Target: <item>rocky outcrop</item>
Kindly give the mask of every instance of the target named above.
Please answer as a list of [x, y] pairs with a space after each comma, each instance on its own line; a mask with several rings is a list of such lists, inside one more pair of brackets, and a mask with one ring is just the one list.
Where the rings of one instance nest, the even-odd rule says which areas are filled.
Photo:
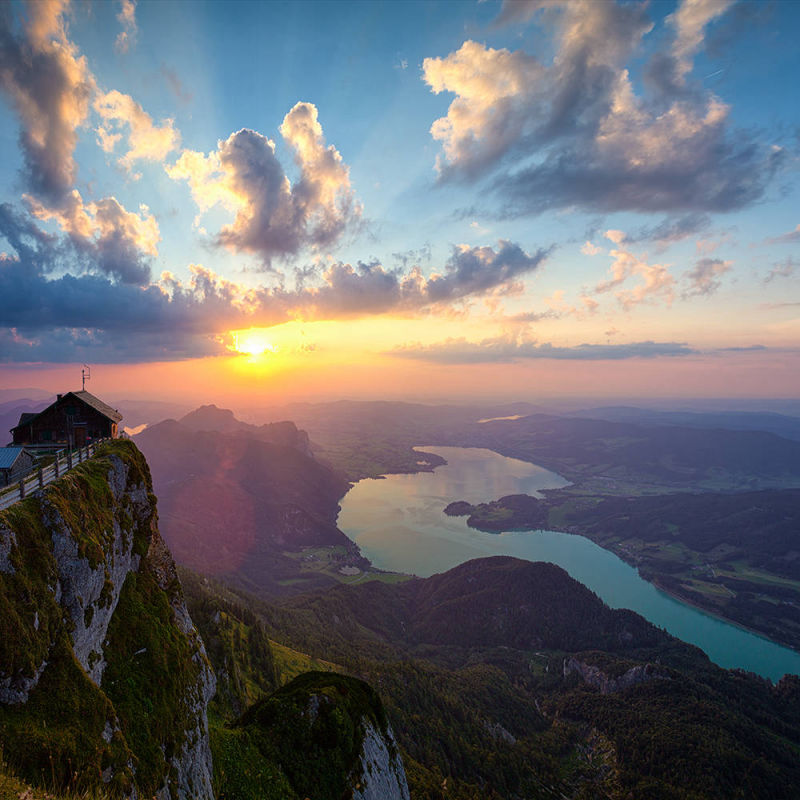
[[[306, 672], [249, 708], [234, 727], [235, 734], [225, 732], [229, 766], [222, 780], [230, 782], [231, 787], [242, 784], [248, 775], [270, 772], [286, 786], [283, 796], [302, 798], [352, 798], [356, 800], [409, 800], [409, 790], [400, 754], [379, 696], [368, 684], [356, 678], [331, 672]], [[228, 787], [224, 784], [219, 792], [228, 796]], [[256, 753], [263, 761], [253, 758]]]
[[577, 672], [584, 682], [596, 688], [604, 695], [624, 690], [636, 685], [654, 680], [669, 680], [670, 676], [667, 671], [657, 665], [652, 664], [638, 665], [632, 667], [617, 677], [610, 677], [597, 666], [570, 657], [564, 661], [563, 672], [565, 677]]
[[158, 532], [155, 498], [145, 458], [130, 441], [115, 441], [102, 446], [94, 457], [33, 496], [0, 513], [0, 748], [24, 777], [36, 783], [46, 774], [49, 785], [104, 784], [110, 796], [157, 797], [161, 800], [213, 800], [211, 760], [206, 709], [216, 682], [202, 642], [190, 619], [171, 556]]
[[[46, 494], [41, 499], [43, 520], [51, 535], [58, 580], [55, 590], [56, 599], [67, 612], [71, 622], [72, 647], [75, 657], [92, 680], [99, 685], [106, 664], [103, 648], [108, 626], [116, 608], [127, 574], [139, 568], [141, 556], [133, 551], [133, 526], [148, 525], [153, 514], [146, 484], [142, 482], [129, 482], [130, 465], [117, 455], [108, 457], [111, 464], [107, 474], [107, 489], [103, 486], [110, 512], [105, 522], [108, 528], [100, 532], [102, 542], [99, 548], [88, 549], [81, 535], [76, 536], [71, 525], [58, 508], [64, 504], [53, 500]], [[71, 511], [68, 501], [65, 514]]]
[[364, 737], [361, 750], [359, 770], [360, 777], [354, 779], [353, 800], [410, 800], [410, 796], [405, 772], [391, 728], [388, 725], [384, 733], [369, 720], [364, 720]]

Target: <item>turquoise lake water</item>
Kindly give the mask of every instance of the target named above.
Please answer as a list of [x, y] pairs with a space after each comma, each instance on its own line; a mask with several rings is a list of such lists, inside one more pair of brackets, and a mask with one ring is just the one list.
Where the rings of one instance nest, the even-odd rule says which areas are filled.
[[438, 454], [449, 462], [431, 472], [359, 481], [342, 500], [338, 525], [379, 569], [412, 573], [423, 577], [442, 572], [468, 560], [491, 555], [508, 555], [532, 561], [548, 561], [563, 567], [572, 577], [589, 587], [613, 608], [631, 608], [677, 637], [702, 648], [716, 664], [728, 668], [739, 667], [776, 680], [786, 673], [800, 674], [800, 654], [683, 603], [656, 589], [620, 558], [581, 536], [548, 531], [490, 534], [468, 528], [465, 517], [450, 518], [442, 512], [451, 501], [488, 502], [509, 494], [536, 494], [542, 489], [564, 487], [568, 482], [551, 471], [483, 449], [432, 446], [416, 448]]

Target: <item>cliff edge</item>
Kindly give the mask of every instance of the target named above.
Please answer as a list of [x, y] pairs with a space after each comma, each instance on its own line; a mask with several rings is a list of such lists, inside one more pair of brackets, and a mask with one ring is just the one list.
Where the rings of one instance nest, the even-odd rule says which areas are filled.
[[171, 556], [158, 532], [156, 503], [147, 462], [131, 441], [117, 440], [102, 445], [93, 457], [35, 495], [0, 513], [0, 745], [5, 763], [24, 780], [54, 789], [85, 790], [102, 786], [112, 796], [166, 800], [213, 800], [211, 758], [206, 710], [215, 688], [215, 678], [201, 639], [191, 621]]

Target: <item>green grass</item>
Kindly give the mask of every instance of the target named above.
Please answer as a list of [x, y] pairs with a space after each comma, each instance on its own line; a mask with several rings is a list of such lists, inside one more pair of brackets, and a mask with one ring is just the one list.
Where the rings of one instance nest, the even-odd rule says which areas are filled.
[[279, 766], [264, 756], [255, 745], [246, 731], [228, 727], [218, 720], [210, 723], [210, 739], [214, 769], [213, 786], [217, 800], [295, 800], [297, 796]]
[[136, 777], [138, 786], [145, 795], [154, 793], [164, 783], [164, 776], [170, 772], [169, 759], [181, 749], [187, 730], [195, 728], [196, 721], [187, 706], [187, 695], [198, 680], [200, 669], [193, 661], [193, 646], [175, 624], [167, 595], [159, 586], [154, 575], [149, 570], [141, 573], [129, 573], [122, 590], [116, 611], [109, 627], [105, 653], [108, 663], [103, 678], [102, 687], [112, 701], [137, 759]]
[[306, 654], [274, 641], [270, 640], [270, 646], [272, 650], [275, 666], [280, 684], [286, 684], [303, 673], [311, 671], [321, 671], [344, 672], [343, 668], [332, 662], [316, 659]]
[[362, 571], [356, 575], [345, 575], [340, 572], [340, 568], [347, 563], [348, 550], [343, 546], [323, 546], [307, 547], [299, 551], [291, 552], [287, 551], [283, 553], [297, 562], [300, 574], [295, 577], [286, 578], [277, 582], [284, 586], [290, 586], [304, 583], [303, 574], [319, 574], [324, 575], [344, 584], [352, 584], [376, 580], [386, 583], [399, 583], [410, 579], [414, 576], [401, 573], [384, 572], [372, 569]]

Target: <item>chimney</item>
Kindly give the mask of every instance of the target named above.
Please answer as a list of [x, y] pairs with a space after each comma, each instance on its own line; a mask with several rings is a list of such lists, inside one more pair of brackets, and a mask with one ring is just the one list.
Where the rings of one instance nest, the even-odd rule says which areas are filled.
[[62, 399], [63, 395], [61, 394], [57, 394], [57, 402], [60, 402]]

